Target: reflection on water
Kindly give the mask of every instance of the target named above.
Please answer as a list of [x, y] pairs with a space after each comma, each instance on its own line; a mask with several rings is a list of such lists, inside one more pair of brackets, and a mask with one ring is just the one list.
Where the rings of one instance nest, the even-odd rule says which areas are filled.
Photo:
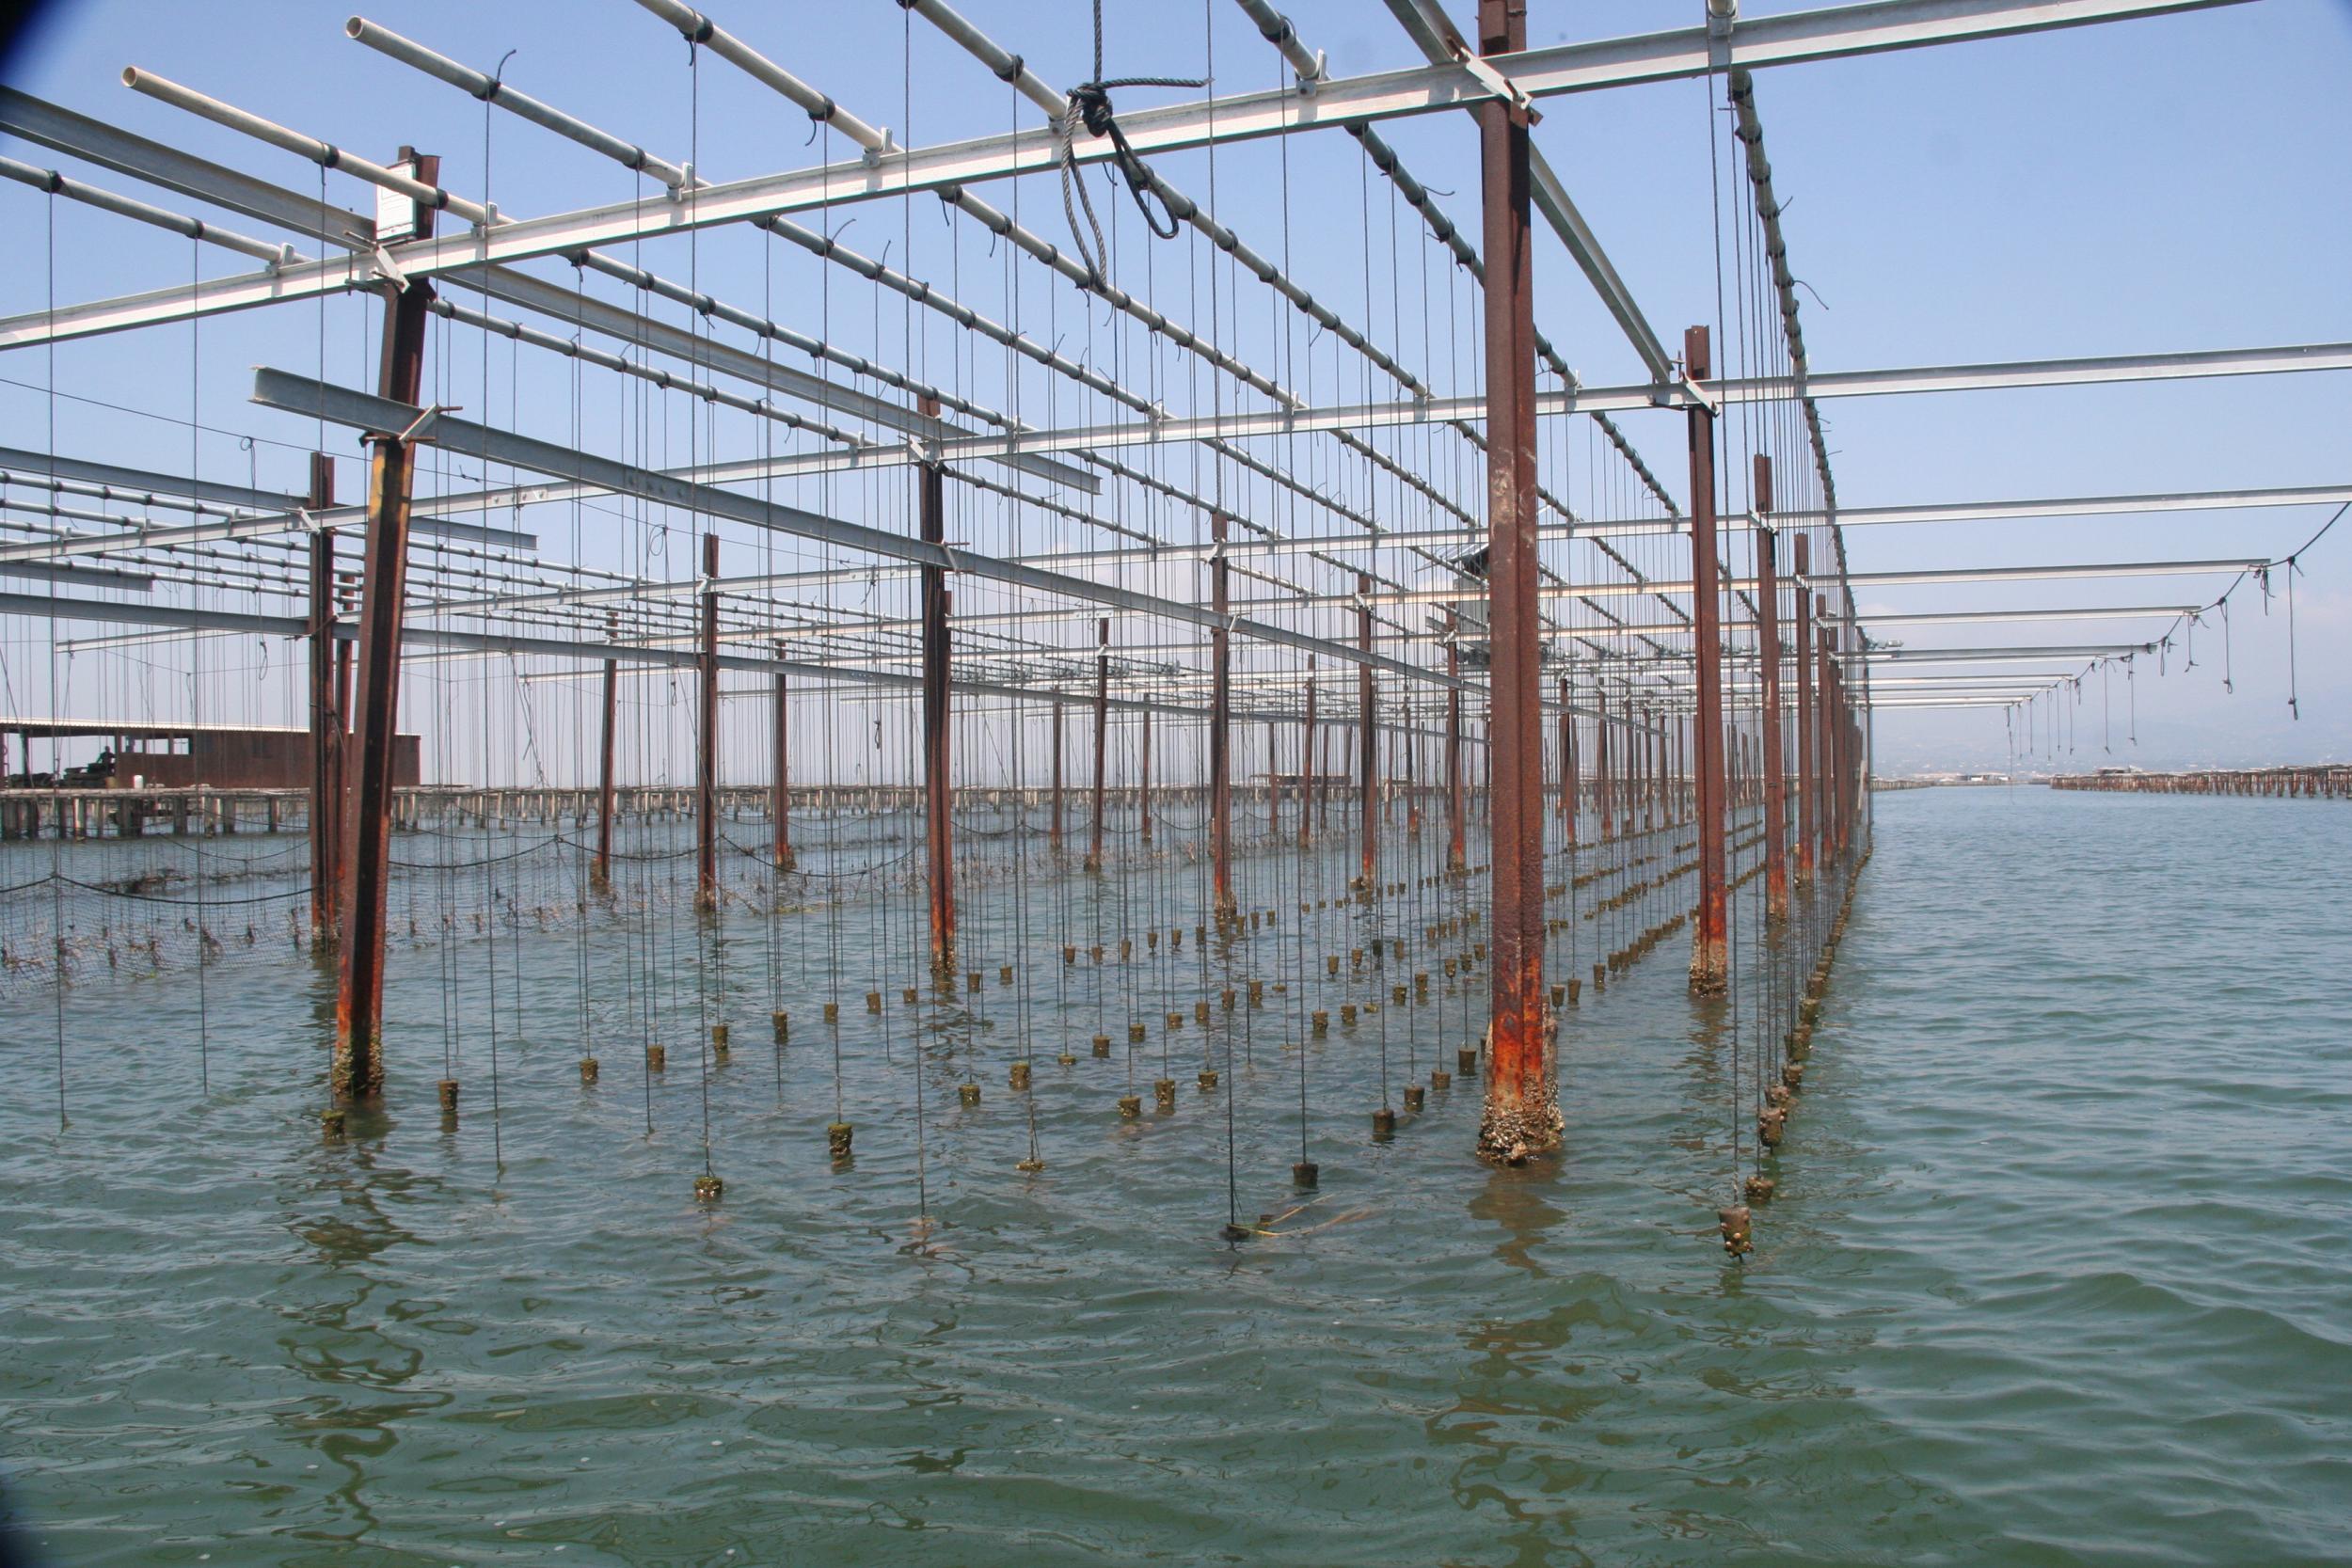
[[[207, 999], [213, 1096], [196, 1096], [197, 1001], [183, 973], [77, 990], [68, 1060], [74, 1124], [56, 1130], [50, 1033], [6, 1028], [0, 1119], [0, 1464], [43, 1561], [998, 1564], [1161, 1560], [1316, 1563], [2330, 1561], [2351, 1536], [2351, 1179], [2341, 1161], [2352, 1029], [2335, 875], [2352, 846], [2352, 816], [2319, 805], [1942, 790], [1889, 798], [1803, 1097], [1744, 1269], [1714, 1244], [1711, 1211], [1729, 1188], [1750, 996], [1694, 1008], [1669, 944], [1569, 1017], [1562, 1157], [1510, 1172], [1469, 1161], [1477, 1090], [1458, 1079], [1381, 1145], [1366, 1137], [1381, 1069], [1423, 1078], [1472, 1024], [1469, 996], [1309, 1037], [1310, 994], [1372, 1002], [1397, 977], [1375, 968], [1324, 993], [1295, 942], [1149, 954], [1133, 998], [1042, 942], [1027, 963], [1005, 883], [974, 890], [966, 934], [984, 989], [898, 997], [918, 933], [899, 899], [857, 898], [837, 924], [739, 911], [715, 945], [666, 908], [589, 931], [521, 918], [454, 976], [428, 946], [395, 969], [392, 1115], [318, 1139], [332, 975], [290, 945], [215, 971]], [[1197, 867], [1030, 894], [1072, 927], [1197, 903]], [[1159, 1015], [1258, 976], [1271, 994], [1230, 1028], [1161, 1030]], [[467, 1109], [449, 1129], [429, 1109], [452, 996]], [[1302, 1066], [1323, 1190], [1302, 1205], [1289, 1186]], [[723, 1207], [695, 1207], [706, 1089]], [[1234, 1200], [1275, 1233], [1226, 1245], [1228, 1098]], [[1255, 870], [1267, 907], [1295, 907], [1299, 867], [1279, 859]], [[580, 1087], [582, 965], [602, 1082]], [[494, 1150], [485, 1082], [495, 1004], [502, 1109]], [[719, 1013], [737, 1030], [728, 1060], [706, 1058], [698, 1031]], [[855, 1164], [825, 1159], [824, 1125], [858, 1123]], [[635, 1053], [649, 1018], [673, 1065], [649, 1074]], [[2030, 906], [2003, 866], [2037, 846]], [[781, 1050], [763, 1024], [780, 990], [795, 1020]], [[1146, 1114], [1121, 1123], [1114, 1101], [1139, 1083]], [[1026, 1052], [1036, 1086], [1012, 1093], [1007, 1066]], [[1330, 946], [1372, 945], [1334, 917]]]

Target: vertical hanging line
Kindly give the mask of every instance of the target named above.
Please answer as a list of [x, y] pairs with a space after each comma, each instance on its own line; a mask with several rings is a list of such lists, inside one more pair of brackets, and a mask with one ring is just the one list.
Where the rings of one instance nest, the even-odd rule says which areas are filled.
[[[202, 833], [199, 834], [195, 857], [195, 895], [197, 917], [198, 1000], [200, 1089], [209, 1098], [209, 1003], [207, 980], [209, 932], [205, 917]], [[190, 478], [193, 484], [200, 475], [199, 315], [190, 313]], [[191, 640], [191, 723], [201, 719], [202, 641]], [[201, 244], [191, 240], [191, 295], [200, 285]]]
[[2288, 705], [2293, 721], [2299, 721], [2294, 584], [2299, 569], [2296, 556], [2290, 556], [2285, 559], [2289, 671]]
[[[485, 885], [488, 895], [488, 936], [485, 966], [488, 985], [487, 1024], [490, 1057], [494, 1169], [502, 1174], [502, 1133], [500, 1111], [500, 1060], [496, 990], [497, 970], [496, 960], [499, 905], [496, 882], [496, 857], [485, 843]], [[485, 210], [494, 214], [492, 177], [492, 110], [489, 99], [485, 99], [483, 183]], [[486, 337], [482, 345], [483, 417], [485, 426], [492, 418], [489, 393], [491, 350]], [[485, 749], [484, 777], [487, 784], [488, 759], [494, 753], [489, 735], [490, 695], [485, 683], [481, 697], [485, 724]], [[517, 1007], [520, 1000], [520, 934], [517, 928], [515, 941], [518, 969], [515, 989]], [[502, 76], [503, 68], [516, 51], [511, 49], [500, 59], [494, 80]], [[491, 482], [490, 464], [485, 455], [482, 480], [486, 487]], [[486, 273], [483, 283], [485, 315], [489, 302]], [[510, 364], [510, 379], [516, 373]]]
[[[62, 773], [58, 756], [59, 737], [53, 732], [51, 736], [52, 819], [55, 835], [50, 859], [52, 961], [57, 1117], [60, 1134], [70, 1127], [67, 1095], [65, 1019], [66, 949], [64, 939], [62, 858], [64, 820], [56, 792]], [[46, 391], [45, 409], [50, 480], [56, 480], [57, 388], [56, 368], [55, 260], [56, 192], [53, 187], [45, 204], [45, 313], [50, 330], [44, 350]], [[47, 591], [50, 601], [48, 693], [53, 708], [62, 706], [57, 702], [57, 625], [55, 610], [57, 585], [53, 578]], [[27, 774], [32, 771], [30, 737], [25, 742]]]

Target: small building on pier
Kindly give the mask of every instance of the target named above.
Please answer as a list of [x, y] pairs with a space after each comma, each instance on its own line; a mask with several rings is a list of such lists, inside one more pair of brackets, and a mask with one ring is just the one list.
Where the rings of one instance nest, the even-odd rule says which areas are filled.
[[[8, 718], [0, 720], [0, 779], [9, 787], [150, 790], [203, 787], [221, 790], [305, 788], [310, 780], [312, 732], [303, 727]], [[96, 757], [56, 774], [35, 768], [32, 741], [49, 736], [100, 741]], [[421, 783], [421, 743], [418, 735], [397, 736], [393, 756], [393, 783], [400, 787]]]

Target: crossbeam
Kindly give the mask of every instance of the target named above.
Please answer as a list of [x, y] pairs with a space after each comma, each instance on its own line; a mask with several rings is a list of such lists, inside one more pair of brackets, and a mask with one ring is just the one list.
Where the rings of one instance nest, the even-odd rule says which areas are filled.
[[[1757, 69], [2208, 8], [2246, 0], [1877, 0], [1868, 4], [1744, 21], [1728, 40], [1713, 40], [1702, 26], [1490, 56], [1487, 64], [1530, 98], [1685, 79], [1733, 67]], [[389, 248], [388, 259], [403, 277], [416, 279], [490, 263], [507, 263], [796, 212], [1057, 168], [1065, 157], [1064, 137], [1042, 127], [703, 187], [688, 202], [630, 200], [412, 241]], [[1463, 108], [1499, 98], [1489, 74], [1448, 63], [1124, 113], [1119, 119], [1125, 144], [1142, 154]], [[0, 322], [0, 349], [368, 287], [378, 277], [375, 261], [347, 254]], [[1115, 156], [1109, 138], [1086, 135], [1067, 145], [1068, 157], [1088, 164]]]
[[423, 425], [432, 438], [451, 450], [712, 516], [813, 539], [874, 555], [1002, 581], [1038, 592], [1208, 627], [1222, 626], [1238, 635], [1321, 653], [1348, 662], [1368, 663], [1411, 679], [1446, 685], [1449, 679], [1438, 673], [1263, 622], [1234, 617], [1229, 624], [1202, 607], [900, 535], [692, 482], [443, 415], [429, 418], [422, 409], [264, 367], [255, 372], [253, 402], [266, 406], [364, 431], [399, 432]]

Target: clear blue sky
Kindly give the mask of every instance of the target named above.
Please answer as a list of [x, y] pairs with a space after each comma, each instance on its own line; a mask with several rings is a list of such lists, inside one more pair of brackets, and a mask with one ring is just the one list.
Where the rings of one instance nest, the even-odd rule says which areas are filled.
[[[2352, 0], [2260, 0], [2190, 15], [1765, 71], [1757, 84], [1815, 365], [1820, 370], [2352, 340], [2352, 158], [2345, 157]], [[2352, 481], [2352, 373], [2137, 387], [1841, 401], [1827, 405], [1840, 496], [1849, 506]], [[376, 157], [407, 141], [442, 151], [446, 184], [483, 192], [483, 107], [343, 39], [343, 9], [296, 3], [185, 6], [67, 0], [8, 68], [12, 85], [302, 189], [318, 190], [317, 169], [127, 92], [116, 78], [134, 62]], [[2242, 594], [2232, 637], [2236, 693], [2220, 690], [2217, 629], [2199, 637], [2196, 672], [2138, 670], [2136, 751], [2114, 724], [2116, 760], [2167, 764], [2342, 758], [2352, 747], [2352, 518], [2308, 557], [2296, 597], [2303, 721], [2287, 721], [2283, 610]], [[1665, 338], [1716, 313], [1706, 87], [1683, 84], [1552, 100], [1536, 135]], [[365, 14], [478, 67], [515, 50], [506, 77], [599, 125], [679, 159], [695, 144], [696, 114], [684, 43], [626, 0], [484, 4], [389, 0]], [[928, 27], [881, 0], [830, 6], [713, 8], [715, 16], [863, 115], [921, 143], [1002, 129], [1012, 111], [1003, 89]], [[2325, 521], [2325, 513], [2270, 512], [1853, 531], [1855, 568], [2284, 553]], [[1147, 6], [1110, 0], [1110, 72], [1200, 74], [1211, 21], [1221, 89], [1269, 86], [1275, 59], [1229, 0]], [[1290, 214], [1296, 273], [1347, 311], [1364, 303], [1354, 144], [1329, 132], [1295, 152]], [[815, 162], [804, 117], [714, 60], [700, 71], [700, 168], [719, 181]], [[707, 284], [801, 326], [904, 353], [898, 315], [874, 326], [862, 287], [816, 302], [814, 271], [714, 241], [694, 257]], [[206, 324], [199, 397], [214, 423], [302, 441], [242, 401], [245, 364], [316, 365], [321, 313], [298, 307]], [[503, 115], [491, 124], [492, 197], [522, 215], [628, 197], [632, 176]], [[59, 216], [61, 302], [156, 286], [187, 276], [186, 245], [75, 213]], [[1539, 260], [1538, 324], [1594, 385], [1642, 380], [1639, 364], [1563, 253], [1548, 244]], [[1867, 610], [2188, 602], [2223, 586], [2201, 578], [1895, 590], [1865, 597]], [[944, 282], [957, 266], [979, 305], [1003, 307], [984, 245], [948, 247], [935, 200], [870, 206], [845, 237]], [[165, 344], [116, 338], [59, 353], [62, 387], [138, 388], [125, 401], [183, 416], [191, 396], [184, 328]], [[965, 12], [1059, 85], [1088, 74], [1088, 8], [1077, 0], [965, 0]], [[1889, 716], [1879, 732], [1886, 769], [1996, 762], [2006, 753], [1997, 713]], [[1410, 48], [1377, 4], [1291, 4], [1301, 35], [1343, 74], [1414, 63]], [[1475, 142], [1459, 116], [1398, 124], [1390, 136], [1454, 214], [1475, 226]], [[1275, 153], [1262, 146], [1219, 155], [1221, 214], [1269, 250], [1283, 229]], [[0, 192], [1, 312], [40, 307], [43, 198], [13, 184]], [[61, 446], [184, 469], [186, 435], [83, 408], [61, 414]], [[1535, 5], [1538, 43], [1691, 24], [1702, 8], [1689, 4]], [[1886, 630], [1914, 643], [2108, 641], [2123, 623]], [[294, 446], [246, 452], [223, 436], [197, 454], [205, 470], [298, 487]], [[1656, 470], [1683, 490], [1678, 417], [1639, 413], [1626, 421]], [[0, 420], [11, 445], [40, 446], [47, 400], [0, 385]], [[1025, 220], [1057, 241], [1066, 233], [1051, 182], [1024, 183]], [[357, 356], [359, 317], [330, 312], [333, 356]], [[1206, 195], [1204, 155], [1166, 160], [1179, 184]], [[917, 359], [945, 364], [949, 336], [922, 328]], [[2081, 746], [2100, 746], [2096, 687], [2082, 711]], [[46, 372], [19, 354], [0, 374], [39, 385]], [[1245, 323], [1267, 317], [1255, 286], [1240, 294]], [[329, 195], [362, 206], [364, 190], [338, 177]], [[686, 252], [673, 247], [659, 264], [683, 277]]]

